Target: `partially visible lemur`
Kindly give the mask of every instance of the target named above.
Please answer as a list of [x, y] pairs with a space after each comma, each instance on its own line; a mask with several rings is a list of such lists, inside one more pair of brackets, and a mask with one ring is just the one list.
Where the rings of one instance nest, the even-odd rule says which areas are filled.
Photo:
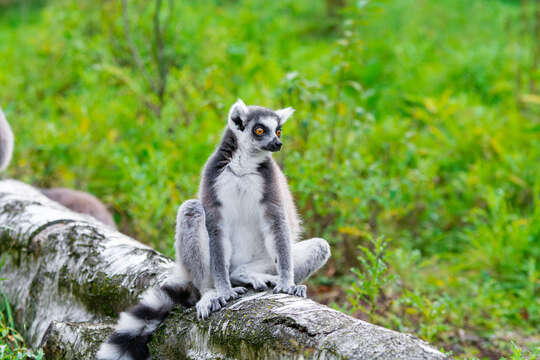
[[[97, 198], [90, 194], [80, 191], [64, 188], [54, 188], [50, 189], [41, 189], [42, 193], [49, 198], [76, 212], [87, 214], [92, 216], [103, 223], [115, 229], [117, 229], [112, 216], [104, 205]], [[13, 151], [14, 143], [14, 137], [11, 129], [0, 107], [0, 171], [4, 170], [10, 163]]]
[[49, 198], [76, 212], [86, 214], [91, 216], [114, 229], [116, 229], [116, 225], [113, 217], [102, 202], [94, 196], [88, 193], [81, 191], [65, 188], [52, 188], [48, 189], [39, 189], [43, 194]]
[[0, 107], [0, 171], [3, 171], [10, 163], [13, 151], [14, 137], [13, 133]]
[[283, 293], [306, 297], [306, 286], [300, 284], [326, 263], [330, 255], [330, 247], [324, 239], [318, 238], [297, 242], [300, 232], [300, 221], [284, 175], [270, 154], [281, 149], [282, 143], [280, 139], [283, 125], [295, 110], [288, 108], [276, 111], [256, 106], [247, 106], [239, 99], [230, 109], [227, 126], [221, 142], [204, 167], [199, 190], [199, 200], [187, 200], [178, 210], [176, 229], [176, 256], [178, 272], [176, 279], [169, 279], [165, 285], [146, 292], [138, 305], [121, 314], [114, 333], [101, 347], [96, 358], [100, 360], [128, 360], [149, 359], [146, 341], [175, 304], [189, 305], [193, 300], [194, 286], [201, 295], [196, 305], [198, 318], [204, 318], [247, 290], [243, 286], [249, 285], [257, 290], [265, 290], [272, 285], [274, 293]]

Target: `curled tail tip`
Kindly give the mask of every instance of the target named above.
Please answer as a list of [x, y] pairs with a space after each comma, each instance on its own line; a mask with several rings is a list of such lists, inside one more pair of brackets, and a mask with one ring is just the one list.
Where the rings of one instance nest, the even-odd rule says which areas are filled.
[[101, 345], [96, 355], [96, 360], [149, 360], [150, 358], [149, 352], [146, 343], [146, 338], [144, 342], [136, 338], [131, 338], [129, 334], [114, 332], [107, 341]]
[[151, 324], [147, 323], [143, 317], [137, 317], [134, 313], [139, 305], [121, 314], [118, 322], [113, 333], [101, 345], [96, 355], [96, 360], [145, 360], [150, 358], [146, 344], [150, 335], [155, 329], [159, 325], [160, 321], [155, 321]]
[[173, 307], [178, 304], [185, 305], [189, 305], [192, 298], [192, 289], [189, 282], [181, 281], [171, 281], [157, 288], [150, 289], [144, 293], [140, 302], [125, 312], [121, 313], [113, 334], [101, 345], [96, 357], [97, 360], [146, 360], [150, 358], [148, 349], [146, 345], [151, 335], [158, 327]]

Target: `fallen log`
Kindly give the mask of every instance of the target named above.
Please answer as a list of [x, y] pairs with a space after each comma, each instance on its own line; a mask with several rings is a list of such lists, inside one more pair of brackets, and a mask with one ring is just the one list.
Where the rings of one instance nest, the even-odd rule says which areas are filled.
[[[118, 312], [136, 303], [138, 297], [146, 288], [162, 283], [173, 266], [173, 261], [150, 248], [102, 224], [88, 216], [74, 213], [45, 197], [36, 189], [17, 181], [5, 180], [0, 182], [0, 249], [4, 262], [0, 270], [0, 288], [7, 296], [14, 308], [16, 322], [29, 343], [35, 347], [42, 346], [47, 359], [91, 359], [101, 343], [111, 332]], [[197, 321], [193, 309], [176, 308], [154, 335], [149, 345], [153, 359], [259, 359], [263, 358], [370, 359], [445, 359], [444, 355], [414, 336], [393, 331], [358, 320], [310, 300], [281, 294], [251, 293], [229, 304], [206, 321]]]

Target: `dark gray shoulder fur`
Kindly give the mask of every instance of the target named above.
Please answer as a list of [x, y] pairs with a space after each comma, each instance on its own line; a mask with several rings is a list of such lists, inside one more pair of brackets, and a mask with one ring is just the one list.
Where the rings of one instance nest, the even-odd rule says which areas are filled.
[[272, 157], [268, 157], [259, 165], [257, 170], [263, 179], [264, 185], [262, 203], [268, 203], [280, 206], [282, 202], [280, 196], [277, 180], [277, 173], [276, 175]]
[[224, 250], [222, 240], [223, 235], [220, 224], [222, 219], [220, 211], [221, 203], [219, 200], [214, 186], [217, 178], [223, 171], [230, 162], [238, 147], [237, 139], [232, 130], [227, 128], [227, 129], [220, 144], [214, 153], [207, 162], [203, 171], [200, 199], [205, 212], [206, 226], [209, 238], [211, 274], [214, 274], [215, 287], [225, 284], [230, 285], [227, 272], [227, 268], [223, 254]]
[[281, 253], [278, 257], [280, 260], [278, 264], [280, 268], [280, 273], [292, 271], [292, 265], [290, 257], [284, 254], [290, 254], [291, 246], [287, 228], [286, 215], [283, 209], [283, 204], [280, 193], [276, 170], [276, 166], [272, 158], [268, 158], [259, 165], [258, 170], [264, 182], [263, 196], [261, 202], [265, 209], [265, 216], [269, 223], [271, 231], [274, 237], [277, 251]]
[[230, 162], [238, 147], [237, 139], [232, 130], [227, 128], [219, 146], [211, 156], [204, 167], [202, 179], [201, 197], [201, 201], [204, 207], [220, 206], [221, 205], [214, 190], [215, 182], [217, 178]]

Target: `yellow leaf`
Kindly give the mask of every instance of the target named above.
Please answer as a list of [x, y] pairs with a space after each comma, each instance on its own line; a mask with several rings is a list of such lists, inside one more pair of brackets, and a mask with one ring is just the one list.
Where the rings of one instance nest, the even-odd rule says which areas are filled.
[[368, 237], [369, 233], [358, 228], [350, 226], [343, 226], [338, 228], [338, 232], [348, 235], [359, 237]]
[[469, 177], [468, 175], [467, 181], [468, 185], [475, 185], [479, 183], [480, 181], [479, 177], [475, 175], [470, 175]]
[[345, 103], [341, 102], [337, 104], [337, 111], [338, 115], [343, 116], [347, 113], [347, 107]]
[[416, 315], [418, 312], [415, 308], [409, 307], [408, 306], [405, 310], [406, 313], [412, 315]]
[[172, 181], [168, 181], [168, 186], [170, 193], [170, 200], [174, 203], [178, 203], [179, 201], [179, 193], [174, 182]]
[[437, 128], [433, 126], [431, 126], [430, 124], [429, 129], [434, 136], [439, 140], [443, 142], [446, 142], [446, 138], [444, 134]]
[[139, 125], [143, 125], [145, 121], [146, 117], [142, 114], [140, 114], [137, 118], [137, 120], [136, 120], [138, 124]]
[[527, 183], [523, 180], [517, 176], [513, 174], [510, 174], [508, 177], [510, 181], [519, 186], [525, 188], [527, 187]]
[[532, 94], [524, 94], [520, 96], [521, 101], [526, 103], [537, 104], [535, 105], [540, 105], [540, 95]]
[[175, 149], [177, 147], [177, 143], [176, 145], [172, 140], [168, 139], [164, 141], [164, 147], [170, 149]]
[[83, 117], [80, 126], [80, 130], [82, 133], [86, 133], [88, 131], [89, 127], [89, 120], [87, 116]]
[[435, 101], [431, 98], [427, 98], [424, 100], [424, 104], [427, 110], [432, 113], [437, 113], [438, 110]]
[[494, 138], [492, 137], [490, 140], [490, 144], [492, 148], [499, 156], [503, 154], [504, 152], [503, 148], [502, 147], [498, 141]]
[[57, 171], [57, 173], [61, 176], [65, 183], [70, 183], [75, 180], [75, 175], [68, 167], [64, 166], [60, 166]]
[[107, 136], [108, 140], [111, 141], [111, 142], [116, 140], [118, 135], [117, 131], [113, 128], [108, 131]]
[[529, 223], [529, 219], [523, 218], [519, 218], [521, 219], [515, 219], [517, 220], [513, 221], [513, 224], [518, 225], [516, 226], [520, 226], [527, 225]]

